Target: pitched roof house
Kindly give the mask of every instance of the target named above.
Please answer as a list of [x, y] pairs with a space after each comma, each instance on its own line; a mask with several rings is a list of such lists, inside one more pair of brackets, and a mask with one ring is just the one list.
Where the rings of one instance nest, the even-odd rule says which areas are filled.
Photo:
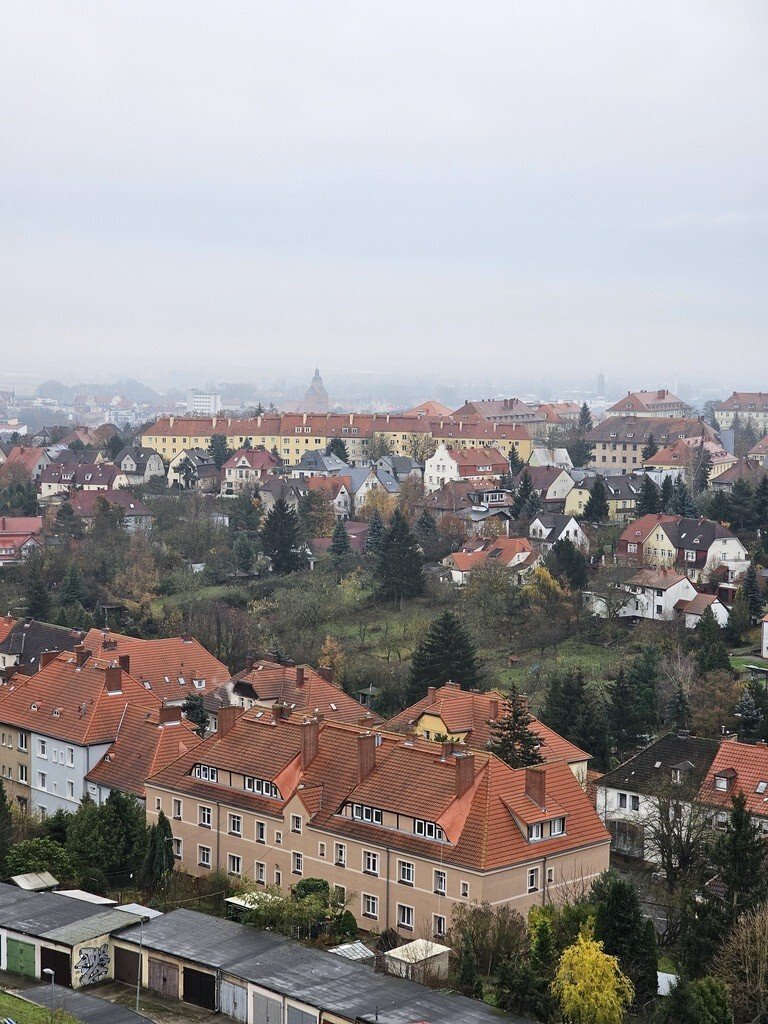
[[[449, 682], [440, 687], [429, 686], [424, 698], [400, 712], [386, 723], [385, 729], [399, 731], [413, 731], [427, 739], [435, 740], [444, 736], [448, 742], [463, 745], [474, 750], [487, 750], [493, 738], [492, 724], [505, 717], [508, 711], [508, 702], [504, 695], [494, 690], [484, 692], [462, 689], [458, 683]], [[589, 755], [533, 716], [530, 730], [538, 739], [538, 752], [544, 762], [565, 761], [581, 784], [585, 785]]]
[[584, 884], [607, 866], [608, 835], [567, 763], [558, 761], [532, 769], [513, 770], [489, 753], [446, 747], [418, 738], [305, 716], [283, 717], [282, 710], [229, 708], [219, 718], [219, 732], [151, 778], [147, 784], [148, 818], [179, 800], [180, 817], [174, 822], [174, 837], [180, 839], [180, 865], [198, 876], [215, 868], [288, 887], [305, 873], [356, 892], [354, 909], [368, 929], [394, 928], [402, 935], [443, 933], [453, 906], [469, 900], [509, 903], [524, 914], [535, 903], [561, 898], [574, 883]]
[[644, 391], [628, 392], [626, 396], [607, 409], [607, 415], [655, 418], [666, 417], [679, 419], [689, 415], [692, 411], [690, 406], [666, 389], [659, 389], [655, 391]]
[[10, 477], [16, 474], [34, 482], [38, 481], [43, 470], [52, 461], [44, 448], [15, 446], [10, 449], [2, 466], [3, 477]]
[[9, 616], [0, 620], [0, 675], [9, 676], [9, 670], [28, 675], [32, 675], [39, 671], [43, 655], [53, 651], [58, 652], [71, 651], [84, 640], [84, 632], [67, 627], [43, 622], [30, 618], [15, 620]]
[[453, 582], [463, 586], [468, 582], [472, 571], [482, 566], [493, 566], [510, 570], [513, 576], [529, 572], [539, 560], [539, 555], [533, 551], [531, 544], [527, 538], [500, 537], [493, 539], [479, 540], [466, 544], [461, 550], [451, 553], [443, 559], [443, 564], [450, 569]]
[[86, 528], [90, 528], [103, 502], [122, 510], [125, 528], [128, 532], [147, 531], [151, 528], [152, 518], [149, 509], [129, 491], [123, 489], [109, 490], [88, 490], [78, 491], [68, 499], [75, 514], [83, 520]]
[[182, 704], [190, 693], [208, 693], [229, 679], [230, 673], [225, 665], [217, 659], [193, 637], [187, 636], [148, 640], [140, 639], [109, 631], [90, 629], [84, 641], [86, 647], [94, 652], [94, 657], [105, 660], [116, 659], [145, 688], [166, 704]]
[[472, 481], [494, 478], [509, 471], [509, 460], [496, 447], [480, 448], [458, 448], [448, 447], [444, 442], [440, 442], [434, 454], [425, 461], [424, 481], [427, 491], [437, 490], [449, 481], [467, 480]]
[[230, 457], [222, 466], [222, 495], [231, 496], [240, 493], [247, 487], [253, 487], [263, 478], [275, 472], [281, 462], [265, 449], [242, 449]]

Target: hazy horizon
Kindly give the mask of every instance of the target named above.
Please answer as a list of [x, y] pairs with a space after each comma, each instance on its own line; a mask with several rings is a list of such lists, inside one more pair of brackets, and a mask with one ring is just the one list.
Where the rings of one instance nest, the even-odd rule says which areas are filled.
[[275, 6], [240, 3], [23, 3], [11, 0], [3, 7], [0, 124], [4, 141], [0, 336], [4, 371], [96, 379], [130, 375], [141, 380], [245, 378], [312, 372], [401, 372], [463, 380], [593, 376], [600, 368], [639, 386], [671, 385], [678, 377], [760, 388], [753, 362], [768, 345], [768, 219], [766, 114], [768, 110], [768, 11], [764, 4], [563, 2], [458, 4], [345, 2]]

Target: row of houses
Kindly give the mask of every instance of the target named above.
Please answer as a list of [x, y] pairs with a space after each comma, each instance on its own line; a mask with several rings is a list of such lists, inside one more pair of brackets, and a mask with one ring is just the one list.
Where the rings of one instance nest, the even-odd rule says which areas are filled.
[[[500, 694], [469, 694], [449, 685], [387, 724], [335, 685], [326, 672], [260, 660], [235, 677], [192, 640], [144, 641], [93, 632], [71, 650], [44, 652], [35, 675], [12, 674], [0, 691], [0, 772], [10, 798], [20, 810], [43, 816], [60, 809], [73, 811], [86, 793], [99, 803], [115, 788], [143, 800], [150, 823], [162, 809], [172, 824], [175, 855], [180, 866], [197, 876], [219, 870], [262, 886], [273, 884], [287, 889], [301, 877], [318, 877], [355, 898], [353, 913], [367, 930], [394, 929], [407, 938], [445, 935], [455, 906], [477, 900], [508, 903], [523, 912], [593, 878], [607, 865], [607, 837], [583, 790], [588, 755], [534, 721], [542, 765], [514, 771], [489, 752], [490, 723], [506, 713]], [[213, 731], [202, 740], [180, 711], [188, 693], [200, 693], [211, 715]]]

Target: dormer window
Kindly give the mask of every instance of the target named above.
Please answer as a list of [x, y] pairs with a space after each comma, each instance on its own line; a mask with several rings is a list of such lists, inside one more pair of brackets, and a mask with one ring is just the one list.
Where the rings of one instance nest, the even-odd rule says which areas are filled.
[[540, 841], [543, 837], [543, 827], [542, 823], [534, 823], [536, 824], [529, 825], [527, 829], [527, 837], [529, 842], [533, 842]]
[[724, 792], [727, 792], [729, 785], [729, 780], [724, 776], [715, 776], [714, 782], [716, 790]]
[[352, 817], [356, 820], [360, 820], [369, 823], [378, 824], [382, 824], [382, 812], [380, 809], [356, 803], [352, 805]]
[[217, 782], [218, 778], [217, 768], [205, 765], [197, 765], [194, 770], [194, 777], [204, 781]]
[[444, 840], [444, 833], [442, 829], [433, 822], [420, 819], [414, 819], [413, 824], [413, 833], [415, 835], [430, 839], [434, 839], [440, 841]]

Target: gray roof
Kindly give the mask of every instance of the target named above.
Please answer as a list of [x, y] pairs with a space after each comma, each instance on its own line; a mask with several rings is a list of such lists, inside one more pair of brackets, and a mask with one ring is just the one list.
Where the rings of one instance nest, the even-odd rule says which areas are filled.
[[672, 769], [686, 762], [692, 764], [690, 781], [686, 785], [698, 790], [706, 775], [719, 747], [718, 740], [669, 733], [643, 749], [623, 764], [602, 776], [597, 782], [600, 787], [624, 789], [637, 793], [652, 793], [661, 782], [670, 783]]
[[114, 1004], [104, 999], [88, 995], [80, 991], [49, 984], [44, 984], [24, 990], [23, 997], [38, 1005], [48, 1008], [51, 1006], [51, 991], [53, 987], [54, 1007], [63, 1009], [83, 1024], [147, 1024], [148, 1018], [125, 1007]]
[[377, 478], [381, 487], [390, 494], [398, 493], [400, 485], [396, 478], [384, 468], [376, 466], [353, 467], [344, 474], [349, 480], [352, 493], [356, 494], [372, 474]]
[[326, 472], [338, 473], [348, 469], [347, 465], [344, 461], [334, 454], [315, 451], [307, 451], [302, 454], [299, 464], [296, 468], [299, 470], [318, 470]]
[[115, 909], [110, 909], [51, 930], [44, 933], [45, 939], [65, 945], [74, 946], [81, 942], [99, 937], [140, 922], [140, 916]]
[[[161, 951], [201, 965], [221, 969], [227, 974], [299, 1000], [319, 1009], [368, 1022], [383, 1024], [414, 1024], [417, 1020], [435, 1024], [500, 1024], [532, 1024], [527, 1019], [499, 1013], [481, 1002], [428, 989], [413, 982], [376, 973], [369, 967], [329, 953], [306, 947], [277, 935], [184, 909], [170, 912], [144, 925], [143, 944], [146, 949]], [[140, 928], [133, 926], [117, 937], [121, 940], [139, 944]]]
[[39, 671], [41, 654], [47, 651], [71, 651], [82, 641], [84, 633], [71, 628], [33, 620], [22, 620], [15, 625], [0, 645], [0, 652], [17, 656], [19, 664], [27, 669], [27, 674], [33, 674]]
[[[136, 916], [113, 910], [94, 912], [95, 904], [51, 892], [34, 892], [21, 890], [14, 886], [0, 884], [0, 907], [2, 911], [2, 925], [10, 931], [71, 945], [75, 942], [105, 934], [113, 929], [132, 924], [139, 920]], [[108, 918], [115, 921], [110, 927], [104, 927]], [[80, 936], [72, 939], [68, 936]]]

